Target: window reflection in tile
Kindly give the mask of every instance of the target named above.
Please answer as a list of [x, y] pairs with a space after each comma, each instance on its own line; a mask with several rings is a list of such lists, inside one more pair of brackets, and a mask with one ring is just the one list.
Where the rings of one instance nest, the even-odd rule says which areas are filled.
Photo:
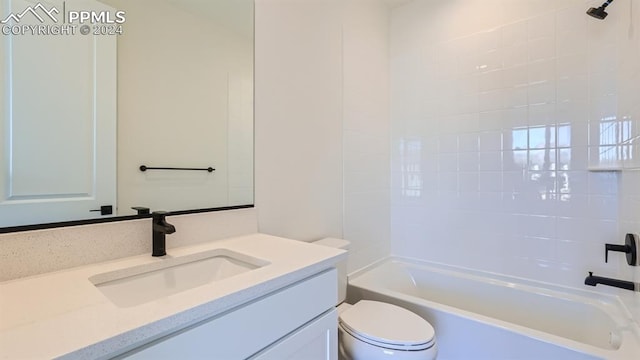
[[591, 148], [590, 153], [591, 165], [598, 166], [621, 166], [625, 162], [631, 163], [634, 159], [634, 145], [638, 139], [638, 129], [634, 128], [635, 123], [631, 117], [625, 116], [619, 119], [615, 116], [604, 116], [597, 122], [591, 123], [590, 130]]
[[411, 198], [419, 197], [421, 196], [423, 183], [421, 164], [422, 142], [417, 139], [402, 139], [400, 143], [401, 173], [401, 191], [403, 196]]

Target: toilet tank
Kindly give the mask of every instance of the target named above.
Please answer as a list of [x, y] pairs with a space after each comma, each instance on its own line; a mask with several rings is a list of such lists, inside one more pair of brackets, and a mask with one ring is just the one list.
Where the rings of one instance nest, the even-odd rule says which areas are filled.
[[[344, 302], [346, 298], [347, 282], [347, 261], [345, 257], [345, 260], [340, 261], [337, 265], [338, 281], [338, 304]], [[344, 250], [348, 250], [349, 248], [350, 242], [347, 240], [335, 238], [325, 238], [312, 242], [314, 244], [336, 248]]]

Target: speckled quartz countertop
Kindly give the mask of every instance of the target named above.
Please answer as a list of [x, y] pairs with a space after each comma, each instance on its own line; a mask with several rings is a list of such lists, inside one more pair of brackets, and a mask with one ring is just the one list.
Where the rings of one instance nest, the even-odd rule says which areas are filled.
[[262, 234], [255, 234], [168, 250], [168, 257], [173, 258], [219, 249], [226, 249], [264, 260], [269, 264], [251, 271], [138, 305], [129, 307], [118, 307], [102, 294], [88, 278], [113, 271], [167, 260], [167, 258], [154, 258], [147, 254], [45, 274], [0, 283], [0, 359], [45, 359], [61, 357], [65, 359], [107, 358], [112, 355], [133, 349], [152, 340], [235, 307], [334, 266], [346, 253], [340, 250]]

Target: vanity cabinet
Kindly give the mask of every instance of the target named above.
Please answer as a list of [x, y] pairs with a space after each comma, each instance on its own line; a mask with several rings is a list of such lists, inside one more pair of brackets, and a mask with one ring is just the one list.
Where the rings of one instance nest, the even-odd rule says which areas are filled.
[[276, 359], [281, 360], [288, 359], [337, 360], [337, 314], [334, 308], [337, 300], [337, 273], [335, 269], [331, 269], [273, 292], [264, 296], [186, 328], [177, 330], [170, 334], [115, 358], [120, 359], [173, 359], [177, 358], [192, 359], [257, 359], [261, 360]]
[[253, 360], [337, 360], [337, 311], [334, 309], [329, 312], [292, 333], [251, 358]]

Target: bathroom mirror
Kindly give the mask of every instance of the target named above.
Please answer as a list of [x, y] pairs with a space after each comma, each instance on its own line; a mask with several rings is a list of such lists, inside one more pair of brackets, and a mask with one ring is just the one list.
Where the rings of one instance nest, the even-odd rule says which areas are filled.
[[[130, 218], [141, 208], [179, 212], [210, 210], [253, 204], [253, 0], [8, 0], [0, 3], [0, 45], [4, 49], [0, 56], [1, 103], [0, 120], [0, 229], [62, 222], [107, 221]], [[33, 33], [35, 25], [48, 32]]]

